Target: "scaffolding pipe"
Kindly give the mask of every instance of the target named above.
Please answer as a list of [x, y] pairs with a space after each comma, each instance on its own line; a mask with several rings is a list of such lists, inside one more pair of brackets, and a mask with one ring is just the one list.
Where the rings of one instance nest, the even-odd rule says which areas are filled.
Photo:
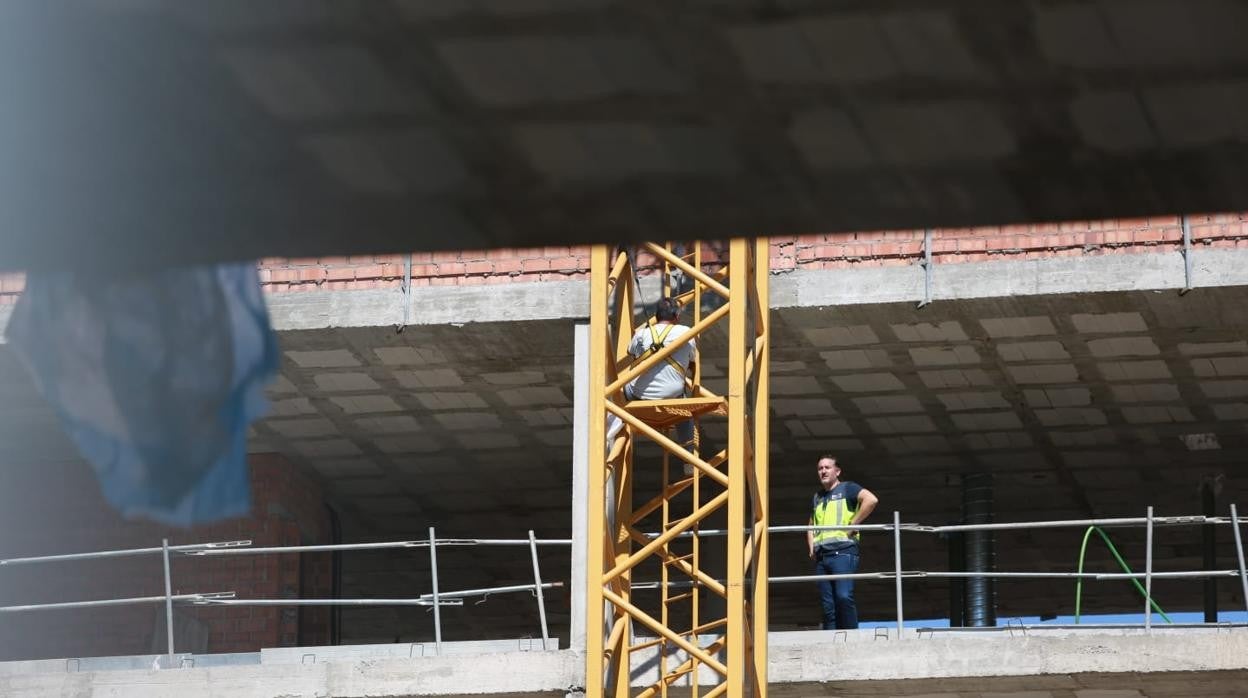
[[[0, 559], [0, 566], [43, 563], [137, 556], [151, 554], [163, 554], [165, 547], [154, 547], [113, 550], [42, 556]], [[192, 554], [214, 550], [220, 551], [235, 548], [239, 546], [250, 546], [252, 541], [248, 540], [181, 545], [168, 547], [168, 551]]]
[[167, 647], [167, 655], [169, 662], [171, 668], [174, 656], [174, 633], [172, 609], [171, 571], [170, 566], [168, 538], [163, 538], [162, 543], [162, 552], [165, 598], [166, 631]]
[[[184, 553], [188, 555], [203, 556], [238, 555], [281, 553], [307, 553], [314, 552], [379, 550], [405, 548], [422, 548], [431, 546], [430, 540], [412, 540], [369, 543], [328, 544], [292, 546], [249, 547], [245, 548], [193, 550]], [[528, 547], [531, 543], [526, 539], [497, 539], [454, 538], [435, 541], [437, 546], [446, 547], [501, 546]], [[571, 546], [571, 539], [537, 539], [536, 546]]]
[[431, 526], [428, 530], [430, 563], [431, 567], [431, 581], [435, 637], [435, 654], [440, 656], [442, 647], [442, 632], [440, 614], [437, 561], [435, 528]]
[[534, 590], [538, 605], [540, 623], [543, 642], [543, 649], [549, 649], [549, 636], [540, 570], [534, 531], [530, 529], [529, 534], [534, 583]]
[[1146, 545], [1145, 579], [1144, 624], [1146, 631], [1151, 634], [1152, 624], [1152, 595], [1151, 597], [1153, 574], [1153, 506], [1147, 506]]
[[[1239, 573], [1235, 570], [1217, 570], [1209, 571], [1199, 570], [1193, 571], [1153, 572], [1151, 576], [1155, 579], [1201, 579], [1221, 577], [1236, 577]], [[1146, 574], [1140, 573], [1091, 573], [1098, 580], [1137, 579], [1144, 579]], [[1090, 573], [1084, 573], [1085, 578]]]
[[1248, 610], [1248, 569], [1245, 564], [1245, 556], [1243, 543], [1239, 526], [1239, 522], [1236, 505], [1231, 503], [1230, 509], [1232, 524], [1232, 528], [1236, 545], [1237, 557], [1239, 570], [1238, 570], [1241, 583], [1242, 595], [1246, 610]]
[[[929, 527], [917, 527], [917, 530], [936, 533], [1010, 530], [1098, 526], [1102, 528], [1138, 526], [1148, 523], [1146, 517], [1124, 517], [1116, 518], [997, 523], [977, 525], [964, 524]], [[1181, 516], [1154, 517], [1154, 526], [1171, 526], [1213, 524], [1230, 524], [1229, 517]]]
[[[349, 599], [235, 599], [207, 600], [198, 605], [246, 606], [355, 606], [359, 607], [370, 606], [416, 606], [431, 607], [435, 603], [426, 597], [419, 598], [371, 598]], [[437, 603], [441, 606], [463, 606], [463, 600], [443, 597]]]
[[895, 589], [896, 605], [896, 621], [899, 640], [903, 638], [904, 625], [901, 556], [901, 540], [900, 515], [898, 511], [894, 511], [893, 521]]
[[[84, 608], [93, 608], [154, 603], [164, 603], [167, 597], [163, 595], [144, 597], [135, 597], [81, 601], [7, 606], [0, 606], [0, 613], [8, 613], [44, 610], [54, 610]], [[208, 601], [214, 598], [215, 594], [186, 594], [171, 596], [172, 601], [180, 603], [185, 602], [199, 603]], [[221, 593], [232, 595], [234, 591]]]

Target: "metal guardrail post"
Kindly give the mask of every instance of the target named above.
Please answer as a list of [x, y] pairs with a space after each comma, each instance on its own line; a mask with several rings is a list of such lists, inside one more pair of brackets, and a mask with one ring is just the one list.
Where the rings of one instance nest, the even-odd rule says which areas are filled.
[[1246, 610], [1248, 610], [1248, 569], [1245, 564], [1245, 556], [1243, 543], [1239, 526], [1239, 520], [1236, 505], [1231, 503], [1230, 507], [1231, 517], [1231, 525], [1235, 538], [1240, 579], [1242, 587], [1242, 592]]
[[167, 645], [168, 668], [172, 668], [175, 650], [174, 643], [174, 627], [172, 613], [171, 569], [170, 564], [168, 538], [163, 538], [162, 543], [162, 554], [164, 578], [166, 623]]
[[1148, 506], [1146, 512], [1146, 554], [1145, 577], [1145, 606], [1144, 623], [1146, 632], [1151, 633], [1152, 602], [1151, 593], [1153, 558], [1153, 514], [1154, 510], [1152, 506]]
[[549, 641], [549, 636], [544, 598], [542, 587], [535, 535], [531, 528], [529, 532], [530, 548], [536, 596], [538, 602], [538, 606], [542, 637], [543, 641], [543, 650], [549, 649], [548, 645]]
[[900, 515], [898, 511], [894, 511], [893, 522], [895, 575], [896, 617], [898, 635], [898, 640], [903, 639], [904, 627], [901, 551], [901, 538]]
[[428, 530], [431, 571], [435, 641], [435, 654], [440, 656], [442, 647], [442, 632], [440, 614], [440, 602], [439, 595], [435, 528], [431, 526]]
[[1181, 217], [1182, 247], [1181, 253], [1184, 261], [1184, 286], [1180, 291], [1180, 295], [1184, 295], [1192, 290], [1192, 249], [1191, 224], [1189, 216], [1185, 214]]

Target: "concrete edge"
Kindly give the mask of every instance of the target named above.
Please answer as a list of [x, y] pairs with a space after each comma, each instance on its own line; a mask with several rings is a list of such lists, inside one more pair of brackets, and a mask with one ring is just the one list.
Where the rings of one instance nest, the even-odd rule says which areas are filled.
[[[997, 261], [940, 265], [933, 268], [931, 288], [933, 301], [1018, 296], [1083, 293], [1178, 290], [1186, 285], [1182, 255], [1170, 253], [1140, 253], [1022, 260], [1001, 259]], [[429, 325], [459, 323], [575, 319], [587, 318], [589, 285], [585, 280], [454, 287], [425, 287], [413, 289], [409, 325]], [[823, 307], [827, 306], [916, 302], [924, 298], [924, 272], [916, 266], [777, 272], [772, 275], [771, 299], [773, 308]], [[281, 330], [376, 326], [402, 322], [402, 293], [391, 289], [382, 291], [317, 291], [267, 295], [275, 328]], [[1193, 253], [1192, 285], [1195, 289], [1224, 286], [1248, 285], [1248, 250], [1205, 249]], [[643, 278], [641, 300], [658, 298], [657, 282]]]
[[[931, 292], [933, 301], [1035, 295], [1182, 289], [1186, 285], [1182, 255], [1175, 253], [1137, 253], [947, 264], [933, 266]], [[550, 281], [471, 286], [413, 287], [407, 324], [415, 326], [463, 323], [577, 319], [588, 317], [588, 281]], [[925, 293], [923, 268], [914, 266], [778, 272], [772, 275], [772, 308], [815, 307], [921, 301]], [[265, 294], [274, 328], [281, 331], [397, 325], [403, 323], [404, 296], [398, 288], [349, 291], [308, 291]], [[1248, 249], [1197, 249], [1192, 256], [1192, 288], [1248, 285]], [[650, 278], [642, 279], [640, 301], [658, 298], [657, 281]], [[12, 312], [12, 305], [0, 306], [0, 344]]]
[[[1172, 672], [1242, 671], [1248, 668], [1248, 632], [1208, 632], [1154, 634], [1095, 632], [1058, 637], [1018, 636], [973, 637], [955, 636], [899, 640], [838, 642], [817, 631], [770, 645], [768, 683], [778, 686], [868, 681], [1027, 677], [1080, 674], [1162, 674]], [[352, 697], [361, 696], [461, 696], [465, 695], [560, 696], [582, 689], [583, 653], [571, 650], [493, 653], [488, 655], [405, 658], [379, 657], [323, 661], [225, 665], [171, 670], [67, 671], [0, 675], [0, 695], [24, 698], [46, 695], [125, 695], [132, 698], [154, 698], [177, 694], [183, 698], [229, 695], [245, 698], [275, 695]], [[657, 647], [634, 656], [634, 686], [652, 682]], [[714, 678], [704, 674], [704, 684]]]
[[265, 664], [153, 670], [74, 672], [0, 676], [0, 695], [22, 698], [51, 695], [124, 695], [128, 698], [166, 698], [171, 695], [189, 698], [229, 695], [238, 698], [258, 698], [278, 695], [351, 697], [376, 696], [446, 696], [485, 695], [562, 696], [579, 685], [577, 676], [582, 659], [576, 652], [566, 651], [514, 652], [477, 656], [406, 659], [378, 659], [300, 664]]
[[1248, 668], [1248, 633], [1219, 634], [1211, 633], [1177, 636], [1118, 636], [1101, 634], [1061, 637], [972, 638], [954, 637], [921, 640], [839, 644], [791, 645], [774, 649], [769, 656], [769, 681], [779, 683], [905, 679], [1029, 676], [1088, 673], [1147, 673], [1242, 670]]
[[[906, 640], [897, 640], [896, 634], [879, 641], [859, 631], [851, 639], [836, 631], [811, 631], [769, 634], [768, 680], [771, 685], [816, 684], [830, 682], [1028, 677], [1088, 673], [1113, 674], [1138, 674], [1176, 672], [1237, 671], [1248, 669], [1248, 632], [1224, 633], [1213, 628], [1152, 635], [1131, 631], [1090, 631], [1051, 636], [1021, 633], [1017, 636], [952, 634], [925, 638], [909, 632]], [[652, 648], [633, 654], [631, 684], [645, 687], [658, 680], [658, 648]], [[669, 648], [668, 667], [677, 666], [687, 658], [682, 651]], [[698, 675], [702, 684], [715, 684], [718, 676], [704, 666]], [[680, 679], [672, 687], [688, 687], [689, 679]], [[722, 651], [717, 658], [727, 660]]]
[[[931, 295], [933, 301], [1017, 296], [1183, 289], [1185, 285], [1184, 261], [1180, 254], [1142, 253], [964, 263], [935, 265], [932, 270]], [[858, 269], [795, 271], [773, 275], [771, 298], [773, 307], [808, 307], [905, 302], [919, 303], [924, 297], [924, 270], [918, 265], [899, 267], [866, 267]], [[1248, 285], [1248, 249], [1210, 249], [1193, 252], [1192, 288]]]

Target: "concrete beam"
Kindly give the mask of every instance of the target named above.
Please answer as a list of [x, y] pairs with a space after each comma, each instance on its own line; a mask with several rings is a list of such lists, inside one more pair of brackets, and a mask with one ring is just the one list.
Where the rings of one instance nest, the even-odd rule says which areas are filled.
[[[1124, 254], [947, 264], [933, 266], [932, 295], [934, 301], [998, 297], [1153, 290], [1178, 290], [1185, 286], [1183, 259], [1179, 254]], [[585, 318], [588, 313], [588, 282], [579, 281], [413, 288], [409, 325]], [[774, 308], [917, 302], [923, 298], [923, 270], [917, 266], [792, 271], [774, 274], [771, 299]], [[396, 325], [402, 322], [402, 293], [392, 290], [290, 292], [266, 295], [275, 329], [290, 330]], [[1193, 286], [1197, 291], [1203, 287], [1248, 285], [1248, 249], [1201, 249], [1193, 254]], [[658, 287], [648, 278], [643, 280], [641, 298], [658, 298]]]
[[[947, 633], [919, 640], [912, 631], [904, 639], [875, 640], [873, 630], [844, 633], [825, 631], [770, 634], [769, 685], [777, 696], [825, 695], [830, 684], [846, 694], [858, 687], [880, 695], [918, 695], [947, 691], [950, 684], [975, 678], [975, 685], [1007, 695], [1055, 682], [1064, 688], [1099, 687], [1112, 679], [1115, 689], [1151, 697], [1150, 687], [1177, 677], [1201, 690], [1191, 695], [1234, 695], [1240, 690], [1248, 664], [1248, 631], [1210, 629], [1157, 630], [1150, 635], [1141, 630], [1032, 631], [1015, 634]], [[278, 696], [326, 698], [444, 696], [504, 696], [522, 698], [576, 694], [584, 654], [574, 651], [500, 652], [470, 656], [394, 658], [383, 651], [381, 656], [368, 657], [368, 647], [283, 649], [287, 656], [313, 657], [313, 661], [262, 661], [252, 664], [173, 669], [67, 672], [65, 663], [32, 662], [26, 673], [0, 664], [0, 695], [22, 698], [49, 695], [124, 695], [131, 698], [231, 696], [235, 698]], [[654, 650], [636, 656], [634, 685], [642, 685], [651, 677], [655, 656]], [[329, 650], [328, 661], [314, 653]]]
[[[933, 266], [932, 300], [1148, 290], [1176, 290], [1185, 287], [1183, 259], [1179, 254], [1146, 253], [944, 264]], [[462, 323], [586, 318], [588, 314], [588, 283], [581, 280], [468, 286], [435, 286], [412, 288], [408, 324], [418, 326]], [[873, 267], [827, 270], [799, 270], [775, 274], [772, 286], [772, 308], [811, 307], [920, 301], [923, 296], [923, 269], [917, 266]], [[403, 322], [403, 293], [396, 289], [291, 292], [266, 295], [273, 325], [278, 331], [397, 325]], [[1193, 288], [1248, 285], [1248, 249], [1197, 249], [1193, 254]], [[642, 279], [641, 298], [658, 298], [657, 284], [650, 278]], [[0, 306], [0, 344], [12, 310], [12, 306]]]
[[507, 696], [511, 698], [533, 698], [551, 696], [562, 698], [573, 684], [577, 665], [583, 661], [571, 651], [497, 653], [479, 656], [428, 657], [416, 659], [362, 659], [351, 661], [288, 664], [284, 663], [163, 670], [82, 672], [66, 673], [63, 663], [60, 672], [31, 675], [0, 675], [0, 695], [18, 698], [55, 695], [60, 696], [115, 695], [130, 698], [214, 698], [227, 695], [233, 698], [268, 698], [282, 695], [291, 698], [326, 698], [446, 696]]
[[950, 633], [920, 640], [907, 633], [909, 639], [898, 641], [891, 631], [889, 640], [836, 642], [836, 631], [771, 633], [769, 651], [769, 682], [775, 684], [928, 679], [964, 677], [1012, 677], [1088, 673], [1139, 673], [1241, 671], [1248, 668], [1248, 631], [1228, 633], [1201, 629], [1146, 635], [1143, 630], [1082, 632], [1066, 634], [1019, 633], [1015, 636]]
[[[933, 301], [1035, 295], [1184, 289], [1184, 266], [1181, 254], [1166, 254], [1122, 254], [947, 264], [933, 265], [931, 290]], [[924, 269], [916, 265], [905, 267], [865, 267], [860, 269], [796, 271], [782, 275], [773, 282], [772, 307], [808, 307], [902, 302], [923, 300]], [[1248, 285], [1248, 250], [1206, 249], [1193, 252], [1193, 288]]]

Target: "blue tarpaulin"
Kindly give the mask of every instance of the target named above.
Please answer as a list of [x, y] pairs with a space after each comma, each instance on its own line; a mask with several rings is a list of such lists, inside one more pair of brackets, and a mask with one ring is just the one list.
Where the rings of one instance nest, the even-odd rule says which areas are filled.
[[249, 513], [251, 501], [246, 446], [248, 426], [268, 408], [264, 389], [278, 369], [278, 352], [254, 266], [248, 263], [168, 269], [122, 277], [102, 277], [80, 272], [30, 273], [6, 335], [32, 373], [42, 394], [57, 412], [65, 430], [96, 471], [104, 495], [123, 515], [188, 526]]

